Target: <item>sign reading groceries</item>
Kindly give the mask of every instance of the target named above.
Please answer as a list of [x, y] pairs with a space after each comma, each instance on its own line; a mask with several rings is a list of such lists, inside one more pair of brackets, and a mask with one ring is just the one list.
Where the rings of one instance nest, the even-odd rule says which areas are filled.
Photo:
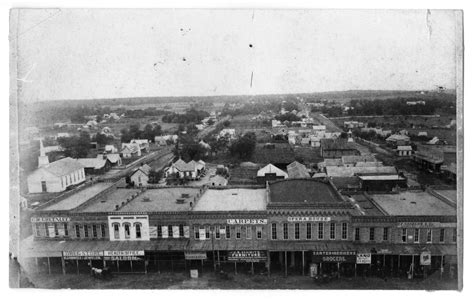
[[356, 252], [354, 251], [313, 251], [313, 262], [319, 263], [322, 262], [330, 262], [337, 263], [348, 262], [352, 263], [356, 262]]

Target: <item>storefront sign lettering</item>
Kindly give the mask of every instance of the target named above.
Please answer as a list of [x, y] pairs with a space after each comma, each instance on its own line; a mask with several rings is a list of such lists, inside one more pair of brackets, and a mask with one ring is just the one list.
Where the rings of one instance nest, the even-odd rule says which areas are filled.
[[456, 227], [456, 223], [450, 223], [432, 222], [399, 222], [397, 225], [398, 228], [428, 228], [447, 227]]
[[104, 256], [143, 256], [145, 255], [144, 250], [123, 250], [119, 251], [104, 251]]
[[207, 255], [206, 252], [185, 252], [185, 259], [188, 260], [205, 260], [207, 259]]
[[267, 219], [227, 219], [227, 224], [232, 225], [263, 225], [267, 224]]
[[337, 263], [348, 262], [352, 263], [356, 262], [356, 252], [354, 251], [314, 251], [313, 254], [313, 262], [319, 263], [322, 262], [332, 262]]
[[103, 251], [63, 251], [63, 255], [64, 259], [71, 260], [85, 260], [102, 259], [103, 255]]
[[247, 261], [245, 262], [259, 261], [266, 260], [266, 252], [264, 251], [255, 251], [244, 250], [240, 251], [229, 251], [228, 256], [228, 260], [231, 261]]
[[31, 217], [31, 222], [36, 223], [57, 223], [70, 222], [70, 218], [68, 217]]
[[288, 221], [291, 222], [327, 222], [331, 221], [331, 217], [319, 217], [314, 216], [310, 217], [288, 217]]
[[356, 259], [357, 264], [371, 264], [371, 253], [358, 253]]

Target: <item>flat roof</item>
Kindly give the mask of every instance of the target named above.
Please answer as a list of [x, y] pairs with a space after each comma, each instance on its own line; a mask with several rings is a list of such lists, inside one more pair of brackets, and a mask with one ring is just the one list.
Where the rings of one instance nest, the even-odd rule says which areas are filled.
[[302, 203], [320, 203], [343, 202], [337, 195], [337, 193], [331, 185], [314, 179], [291, 179], [287, 180], [277, 181], [270, 184], [270, 202], [289, 203], [295, 202]]
[[[125, 205], [118, 211], [123, 212], [154, 212], [177, 211], [189, 211], [191, 207], [190, 202], [195, 202], [195, 197], [198, 198], [200, 188], [183, 188], [179, 187], [177, 188], [170, 188], [148, 189], [141, 193], [141, 194]], [[184, 199], [183, 203], [177, 203], [177, 199]]]
[[97, 183], [81, 190], [75, 193], [70, 196], [42, 209], [43, 211], [60, 210], [70, 210], [75, 208], [84, 203], [90, 199], [113, 185], [113, 183], [109, 182], [103, 182], [101, 183]]
[[255, 189], [233, 188], [231, 189], [208, 189], [197, 202], [193, 210], [194, 211], [260, 211], [266, 209], [266, 189]]
[[456, 215], [456, 209], [434, 196], [426, 192], [402, 192], [395, 194], [372, 194], [370, 195], [373, 200], [377, 204], [386, 212], [390, 215], [414, 215], [418, 216], [429, 215], [450, 215], [448, 216]]
[[401, 180], [405, 178], [398, 175], [382, 175], [376, 176], [378, 175], [373, 175], [371, 176], [358, 176], [363, 180]]
[[87, 206], [80, 210], [82, 212], [104, 212], [115, 211], [115, 205], [119, 205], [129, 197], [137, 193], [140, 190], [134, 189], [130, 189], [118, 188], [103, 196], [96, 199], [87, 205]]

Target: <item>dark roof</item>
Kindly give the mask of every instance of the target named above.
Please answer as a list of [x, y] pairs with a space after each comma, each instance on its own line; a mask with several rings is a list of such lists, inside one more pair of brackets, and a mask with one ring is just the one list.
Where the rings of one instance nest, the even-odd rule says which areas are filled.
[[359, 178], [355, 176], [350, 176], [352, 177], [335, 177], [331, 178], [331, 180], [336, 187], [336, 188], [341, 189], [359, 188], [360, 184], [359, 183]]
[[287, 203], [291, 202], [304, 203], [337, 203], [342, 202], [337, 193], [330, 184], [320, 181], [312, 179], [290, 179], [288, 180], [277, 181], [270, 184], [270, 202]]
[[295, 160], [295, 154], [291, 146], [287, 143], [274, 143], [275, 148], [271, 148], [265, 147], [265, 144], [257, 144], [252, 161], [259, 163], [266, 164], [270, 163], [275, 164], [289, 164]]
[[347, 140], [338, 138], [336, 139], [322, 139], [321, 142], [321, 148], [326, 149], [354, 149], [348, 144]]

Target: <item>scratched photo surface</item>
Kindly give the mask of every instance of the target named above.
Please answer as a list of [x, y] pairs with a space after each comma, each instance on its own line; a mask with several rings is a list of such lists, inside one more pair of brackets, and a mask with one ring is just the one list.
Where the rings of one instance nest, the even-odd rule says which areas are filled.
[[462, 218], [463, 124], [463, 33], [462, 10], [384, 10], [154, 9], [55, 9], [14, 9], [10, 10], [10, 287], [52, 289], [320, 289], [461, 290], [463, 286]]

